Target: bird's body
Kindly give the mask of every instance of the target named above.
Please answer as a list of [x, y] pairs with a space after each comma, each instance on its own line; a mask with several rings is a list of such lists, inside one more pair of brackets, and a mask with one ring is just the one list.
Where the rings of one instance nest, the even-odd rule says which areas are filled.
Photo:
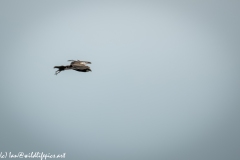
[[77, 66], [73, 66], [72, 69], [76, 71], [83, 72], [87, 72], [91, 71], [90, 67], [88, 66], [83, 65], [79, 65]]
[[70, 60], [68, 61], [72, 61], [70, 65], [64, 66], [56, 66], [53, 68], [58, 68], [58, 69], [55, 74], [56, 74], [56, 75], [62, 71], [66, 70], [70, 70], [70, 69], [80, 72], [87, 72], [91, 71], [90, 67], [85, 65], [87, 64], [91, 64], [91, 62], [86, 61], [82, 61], [76, 60], [78, 61]]

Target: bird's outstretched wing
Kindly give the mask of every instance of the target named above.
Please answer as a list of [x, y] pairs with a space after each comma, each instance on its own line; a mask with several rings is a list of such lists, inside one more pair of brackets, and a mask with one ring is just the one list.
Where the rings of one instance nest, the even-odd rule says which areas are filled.
[[83, 65], [83, 63], [87, 64], [91, 64], [91, 62], [87, 61], [74, 60], [67, 60], [70, 61], [78, 63], [82, 63]]
[[55, 66], [53, 67], [58, 69], [55, 73], [56, 75], [62, 71], [71, 69], [70, 66]]

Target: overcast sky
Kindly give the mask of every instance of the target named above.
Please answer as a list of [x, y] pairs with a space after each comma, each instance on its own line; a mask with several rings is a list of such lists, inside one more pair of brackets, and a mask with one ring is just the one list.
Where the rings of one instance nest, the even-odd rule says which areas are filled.
[[[49, 1], [11, 0], [0, 0], [0, 66], [1, 70], [0, 89], [0, 105], [1, 109], [0, 124], [1, 129], [0, 152], [26, 152], [41, 152], [55, 154], [67, 153], [65, 159], [94, 160], [219, 160], [238, 160], [240, 156], [240, 115], [240, 44], [240, 12], [239, 7], [240, 1], [230, 0], [217, 1], [213, 0], [149, 1], [109, 1], [53, 0]], [[56, 76], [54, 66], [59, 65], [69, 65], [68, 59], [76, 59], [90, 61], [92, 72], [84, 73], [73, 71], [64, 71]]]

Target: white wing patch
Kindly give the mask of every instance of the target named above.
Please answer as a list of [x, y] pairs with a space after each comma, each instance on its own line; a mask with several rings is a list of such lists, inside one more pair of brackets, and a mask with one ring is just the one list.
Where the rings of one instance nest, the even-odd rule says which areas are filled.
[[85, 65], [89, 63], [83, 62], [80, 61], [80, 64], [84, 64]]

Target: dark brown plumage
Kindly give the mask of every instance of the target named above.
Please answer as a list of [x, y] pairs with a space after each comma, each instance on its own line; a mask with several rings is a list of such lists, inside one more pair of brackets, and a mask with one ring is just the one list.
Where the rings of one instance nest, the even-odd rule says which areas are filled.
[[70, 63], [72, 64], [65, 66], [57, 66], [53, 67], [58, 69], [55, 73], [56, 75], [62, 71], [66, 70], [70, 70], [70, 69], [80, 72], [87, 72], [91, 71], [90, 67], [85, 65], [87, 64], [91, 64], [91, 62], [86, 61], [82, 61], [76, 60], [78, 61], [70, 60], [68, 61], [74, 61]]

